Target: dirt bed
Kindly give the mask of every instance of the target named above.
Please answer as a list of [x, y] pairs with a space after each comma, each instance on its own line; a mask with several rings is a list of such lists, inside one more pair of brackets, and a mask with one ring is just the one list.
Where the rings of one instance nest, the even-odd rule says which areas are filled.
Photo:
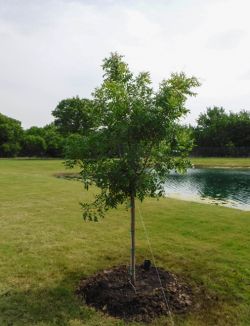
[[155, 267], [151, 267], [147, 270], [140, 266], [136, 266], [136, 288], [133, 287], [129, 280], [128, 266], [120, 266], [99, 273], [85, 280], [82, 280], [77, 290], [77, 294], [84, 299], [87, 304], [113, 316], [121, 318], [127, 321], [136, 321], [149, 322], [153, 319], [162, 315], [168, 315], [170, 311], [174, 313], [185, 313], [191, 308], [193, 304], [191, 288], [179, 281], [175, 275], [158, 267], [158, 274]]

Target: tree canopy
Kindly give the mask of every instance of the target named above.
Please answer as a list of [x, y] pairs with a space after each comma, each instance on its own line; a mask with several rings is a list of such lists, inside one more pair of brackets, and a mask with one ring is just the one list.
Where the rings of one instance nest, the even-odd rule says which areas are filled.
[[43, 127], [39, 127], [33, 126], [26, 130], [25, 130], [23, 139], [22, 154], [29, 156], [36, 156], [57, 157], [63, 157], [63, 150], [65, 142], [64, 138], [58, 131], [58, 130], [54, 124], [54, 122]]
[[54, 120], [55, 125], [58, 129], [63, 135], [68, 135], [73, 133], [86, 134], [93, 125], [93, 121], [91, 116], [89, 113], [89, 108], [91, 104], [91, 101], [87, 99], [81, 99], [78, 97], [72, 97], [74, 98], [65, 99], [59, 102], [56, 108], [52, 112], [52, 114], [55, 118], [55, 122]]
[[215, 106], [211, 108], [207, 108], [206, 112], [201, 114], [200, 115], [197, 121], [197, 126], [194, 130], [195, 141], [198, 148], [194, 150], [204, 155], [225, 156], [225, 155], [232, 156], [240, 156], [249, 155], [250, 147], [250, 111], [241, 111], [237, 113], [229, 112], [228, 114], [223, 107], [217, 107]]
[[194, 96], [193, 87], [199, 86], [198, 80], [194, 77], [187, 78], [184, 73], [172, 74], [170, 78], [161, 82], [158, 91], [153, 90], [149, 72], [143, 72], [135, 76], [119, 54], [114, 53], [103, 61], [104, 79], [102, 85], [94, 90], [91, 114], [98, 127], [92, 129], [87, 136], [73, 139], [67, 151], [68, 165], [80, 164], [82, 171], [82, 175], [86, 189], [92, 184], [96, 184], [101, 190], [93, 204], [83, 204], [85, 218], [94, 219], [108, 208], [115, 207], [128, 199], [132, 195], [142, 200], [147, 196], [160, 196], [163, 192], [162, 184], [170, 170], [174, 169], [182, 171], [189, 165], [187, 156], [192, 144], [185, 131], [177, 125], [178, 119], [188, 112], [184, 105], [188, 96]]
[[21, 126], [21, 122], [19, 121], [6, 116], [0, 113], [0, 157], [10, 157], [15, 156], [19, 153], [21, 149], [21, 145], [20, 143], [23, 133], [22, 127]]

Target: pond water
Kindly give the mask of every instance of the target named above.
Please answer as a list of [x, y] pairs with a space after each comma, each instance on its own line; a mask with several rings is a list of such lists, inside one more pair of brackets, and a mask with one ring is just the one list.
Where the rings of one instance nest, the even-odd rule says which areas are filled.
[[166, 195], [169, 196], [191, 200], [202, 200], [221, 205], [250, 211], [250, 169], [229, 169], [207, 168], [196, 168], [192, 169], [189, 169], [185, 175], [180, 175], [173, 172], [168, 176], [165, 186]]

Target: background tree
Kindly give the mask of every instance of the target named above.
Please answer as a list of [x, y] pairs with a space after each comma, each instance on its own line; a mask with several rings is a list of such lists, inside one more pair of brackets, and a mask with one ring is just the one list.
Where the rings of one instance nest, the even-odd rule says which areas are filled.
[[197, 121], [197, 126], [194, 130], [195, 141], [198, 148], [195, 149], [195, 152], [208, 156], [239, 156], [250, 155], [250, 111], [241, 111], [238, 113], [227, 113], [223, 107], [214, 107], [212, 108], [208, 108], [205, 113], [201, 113]]
[[221, 146], [228, 142], [228, 136], [226, 131], [226, 127], [228, 123], [227, 115], [224, 108], [215, 106], [212, 108], [208, 108], [206, 112], [201, 114], [200, 115], [197, 121], [196, 135], [199, 145], [206, 146], [212, 146], [216, 147]]
[[23, 156], [40, 157], [45, 156], [46, 149], [47, 149], [45, 140], [44, 139], [44, 138], [38, 135], [26, 134], [28, 135], [24, 135], [23, 139], [22, 148], [22, 154]]
[[90, 114], [91, 101], [87, 99], [81, 99], [78, 97], [72, 97], [74, 98], [65, 99], [59, 102], [56, 108], [52, 112], [52, 114], [55, 118], [55, 122], [54, 120], [55, 125], [58, 129], [63, 135], [68, 135], [72, 133], [86, 134], [91, 127], [93, 126], [93, 122], [92, 117]]
[[177, 127], [178, 119], [188, 112], [184, 105], [187, 97], [195, 95], [190, 89], [200, 85], [195, 77], [187, 78], [184, 73], [172, 74], [170, 79], [162, 81], [157, 92], [153, 92], [149, 73], [144, 72], [134, 76], [120, 55], [113, 53], [110, 57], [105, 59], [103, 64], [104, 78], [102, 85], [93, 92], [93, 103], [94, 107], [91, 114], [99, 127], [91, 130], [87, 136], [73, 139], [67, 151], [68, 159], [68, 166], [80, 165], [84, 184], [86, 188], [93, 184], [100, 188], [100, 192], [92, 203], [82, 203], [84, 219], [97, 220], [98, 216], [102, 216], [107, 209], [116, 207], [120, 204], [129, 201], [131, 210], [131, 280], [135, 285], [135, 198], [142, 200], [147, 196], [156, 197], [164, 194], [163, 184], [170, 170], [175, 169], [183, 172], [189, 164], [187, 156], [192, 144], [184, 129]]
[[43, 127], [43, 137], [46, 143], [46, 156], [51, 157], [63, 157], [64, 153], [64, 148], [66, 140], [58, 131], [57, 127], [52, 123]]
[[[231, 111], [228, 117], [229, 121], [228, 126], [228, 134], [230, 134], [230, 140], [234, 145], [239, 147], [243, 146], [245, 147], [250, 146], [250, 111], [245, 111], [243, 110], [238, 113], [232, 113]], [[250, 151], [249, 154], [250, 156]]]
[[21, 122], [18, 121], [14, 119], [8, 117], [0, 113], [0, 157], [10, 157], [17, 156], [19, 153], [21, 149], [21, 143], [23, 135], [23, 130], [21, 126]]
[[32, 126], [24, 132], [24, 138], [22, 144], [22, 154], [26, 156], [34, 156], [57, 157], [62, 157], [65, 143], [65, 139], [58, 131], [58, 130], [52, 122], [51, 124], [41, 127]]

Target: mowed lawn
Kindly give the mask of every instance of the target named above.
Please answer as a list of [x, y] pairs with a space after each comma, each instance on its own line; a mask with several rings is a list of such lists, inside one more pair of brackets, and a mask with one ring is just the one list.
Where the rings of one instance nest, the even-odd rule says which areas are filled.
[[235, 168], [239, 167], [246, 168], [250, 168], [250, 158], [238, 158], [216, 157], [212, 157], [204, 158], [206, 157], [199, 158], [195, 157], [197, 158], [191, 158], [192, 163], [197, 167], [216, 167]]
[[[62, 162], [57, 160], [18, 160], [0, 160], [0, 325], [44, 325], [70, 325], [74, 326], [87, 325], [126, 325], [122, 321], [109, 317], [86, 306], [77, 298], [74, 292], [81, 278], [116, 265], [129, 263], [130, 241], [129, 224], [129, 213], [124, 206], [109, 212], [105, 218], [99, 222], [83, 222], [79, 202], [85, 200], [90, 200], [94, 192], [85, 192], [81, 182], [55, 178], [52, 174], [65, 171]], [[148, 198], [143, 204], [137, 203], [142, 213], [148, 232], [157, 264], [177, 274], [193, 286], [201, 286], [208, 296], [219, 298], [207, 304], [207, 307], [184, 316], [174, 316], [174, 325], [250, 325], [250, 213], [234, 209], [170, 199], [153, 200]], [[140, 264], [146, 258], [151, 258], [138, 213], [137, 218], [137, 260]], [[163, 318], [154, 322], [153, 325], [166, 325], [169, 319]], [[200, 300], [205, 300], [201, 295]]]

